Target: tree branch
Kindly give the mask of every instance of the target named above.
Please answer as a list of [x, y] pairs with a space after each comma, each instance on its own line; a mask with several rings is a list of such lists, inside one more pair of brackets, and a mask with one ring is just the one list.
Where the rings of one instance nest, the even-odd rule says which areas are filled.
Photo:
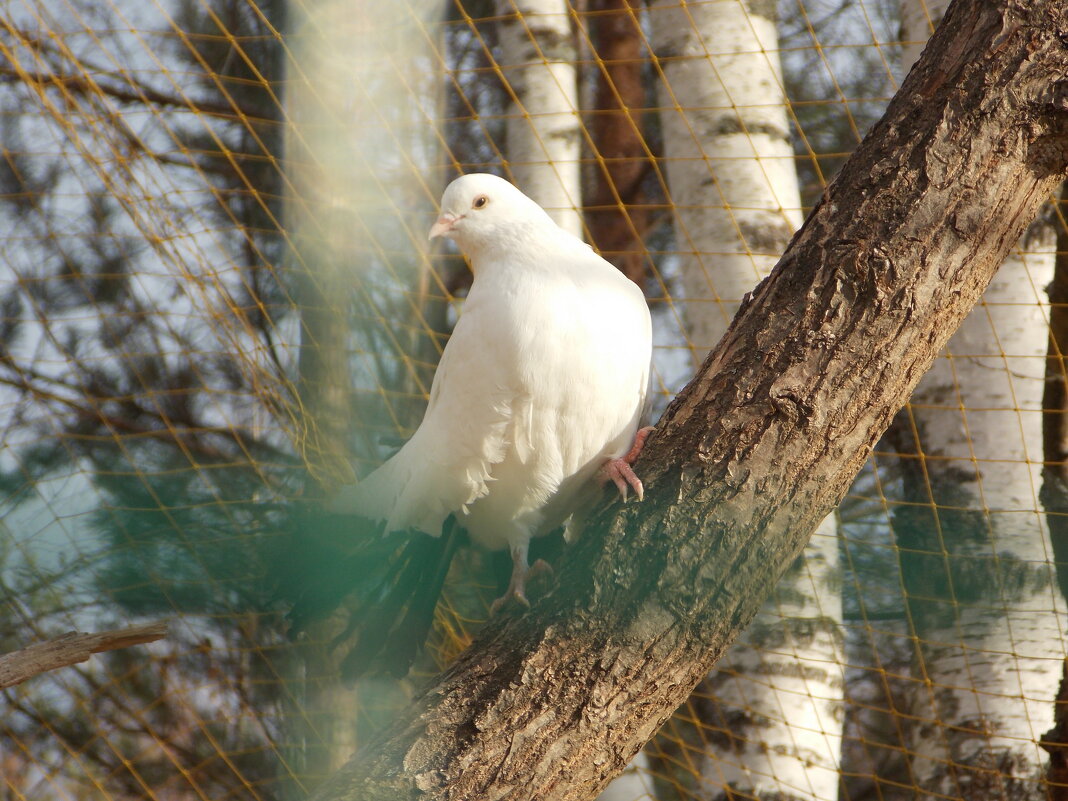
[[[0, 65], [0, 81], [60, 87], [85, 95], [107, 95], [120, 102], [170, 108], [233, 121], [248, 120], [265, 123], [278, 123], [275, 119], [266, 117], [249, 108], [243, 108], [235, 102], [217, 101], [202, 99], [194, 100], [178, 90], [179, 94], [173, 95], [137, 81], [128, 73], [92, 63], [84, 58], [76, 59], [70, 51], [56, 48], [53, 42], [15, 27], [6, 21], [0, 21], [0, 29], [12, 36], [19, 44], [34, 49], [50, 67], [48, 71], [31, 73]], [[107, 76], [109, 80], [120, 81], [126, 86], [111, 85], [96, 78], [90, 79], [85, 76]], [[72, 71], [66, 71], [52, 62], [69, 65]]]
[[167, 634], [167, 625], [164, 621], [149, 624], [91, 634], [81, 633], [72, 631], [51, 640], [35, 644], [15, 652], [0, 656], [0, 689], [11, 687], [42, 673], [86, 661], [93, 654], [151, 642], [164, 638]]
[[[15, 388], [43, 403], [56, 403], [86, 420], [92, 421], [117, 434], [156, 439], [169, 444], [176, 444], [214, 462], [232, 461], [233, 455], [202, 441], [206, 435], [217, 436], [245, 452], [253, 452], [263, 457], [275, 459], [284, 464], [296, 465], [298, 461], [293, 454], [278, 448], [237, 427], [207, 426], [196, 427], [186, 420], [182, 426], [163, 418], [158, 412], [130, 401], [127, 396], [106, 396], [41, 373], [28, 366], [0, 358], [0, 370], [7, 368], [11, 373], [11, 378], [0, 373], [0, 384]], [[131, 414], [122, 417], [104, 414], [104, 406], [122, 401], [129, 408], [136, 409], [136, 416], [157, 420], [161, 427], [155, 428], [130, 420]], [[52, 386], [53, 390], [37, 385], [34, 381]], [[77, 440], [78, 434], [67, 433], [68, 438]], [[66, 397], [61, 391], [77, 397]]]
[[1068, 168], [1068, 6], [1056, 0], [957, 0], [889, 108], [831, 185], [768, 279], [757, 287], [697, 376], [669, 407], [636, 466], [648, 489], [644, 504], [604, 504], [558, 573], [556, 589], [523, 616], [492, 619], [472, 646], [415, 698], [381, 739], [363, 750], [313, 795], [316, 800], [481, 799], [576, 801], [593, 797], [670, 715], [752, 617], [777, 578], [801, 551], [813, 529], [840, 500], [881, 433], [978, 298], [1004, 257]]

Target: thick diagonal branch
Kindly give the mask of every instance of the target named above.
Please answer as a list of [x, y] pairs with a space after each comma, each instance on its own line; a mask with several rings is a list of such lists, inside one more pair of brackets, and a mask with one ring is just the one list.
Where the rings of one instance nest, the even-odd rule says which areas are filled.
[[648, 487], [644, 504], [605, 505], [558, 575], [557, 589], [524, 616], [492, 622], [469, 650], [420, 694], [380, 741], [366, 748], [317, 792], [315, 799], [532, 799], [562, 801], [592, 798], [684, 699], [757, 609], [775, 580], [799, 553], [814, 527], [839, 501], [877, 439], [939, 350], [972, 307], [1012, 244], [1062, 177], [1068, 163], [1068, 7], [1056, 0], [958, 0], [885, 114], [826, 192], [770, 277], [756, 289], [698, 375], [671, 405], [635, 467]]

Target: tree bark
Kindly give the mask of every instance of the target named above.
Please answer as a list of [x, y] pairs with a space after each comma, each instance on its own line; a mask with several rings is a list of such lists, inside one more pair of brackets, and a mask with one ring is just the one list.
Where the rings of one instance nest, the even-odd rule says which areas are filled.
[[1068, 597], [1068, 227], [1063, 223], [1068, 206], [1068, 183], [1061, 188], [1058, 219], [1062, 221], [1057, 230], [1056, 256], [1053, 278], [1048, 288], [1050, 309], [1045, 378], [1042, 408], [1044, 478], [1041, 498], [1047, 514], [1059, 584], [1062, 594]]
[[[1041, 497], [1047, 518], [1058, 584], [1063, 595], [1068, 598], [1068, 362], [1065, 357], [1068, 352], [1068, 228], [1063, 223], [1065, 210], [1068, 206], [1068, 185], [1062, 185], [1057, 218], [1063, 222], [1058, 226], [1054, 275], [1049, 287], [1050, 312], [1044, 390], [1042, 403], [1043, 447], [1044, 470]], [[1047, 776], [1050, 801], [1068, 801], [1068, 658], [1062, 663], [1062, 676], [1054, 708], [1054, 726], [1042, 736], [1043, 746], [1051, 754]]]
[[1068, 801], [1068, 658], [1062, 664], [1062, 674], [1054, 706], [1054, 726], [1042, 736], [1042, 746], [1050, 755], [1049, 765], [1045, 776], [1048, 787], [1048, 801]]
[[[909, 414], [916, 433], [917, 458], [906, 460], [906, 502], [894, 515], [912, 632], [915, 636], [914, 679], [909, 696], [908, 748], [913, 781], [924, 798], [950, 795], [967, 799], [1045, 799], [1047, 790], [1042, 777], [1045, 755], [1036, 743], [1053, 723], [1054, 700], [1065, 649], [1061, 634], [1065, 606], [1050, 564], [1050, 536], [1035, 492], [1041, 481], [1042, 424], [1045, 348], [1049, 325], [1044, 290], [1053, 278], [1057, 236], [1045, 214], [1031, 225], [983, 295], [983, 302], [972, 311], [912, 395]], [[905, 67], [912, 67], [931, 29], [942, 20], [947, 0], [908, 0], [902, 4]]]
[[[649, 17], [654, 53], [662, 59], [661, 114], [669, 187], [676, 204], [676, 241], [687, 300], [684, 320], [691, 345], [699, 359], [723, 335], [744, 294], [770, 271], [803, 220], [779, 57], [774, 4], [721, 0], [690, 7], [664, 2], [651, 3]], [[692, 697], [690, 706], [712, 744], [702, 759], [698, 797], [710, 801], [733, 797], [795, 801], [833, 798], [838, 794], [844, 687], [837, 524], [833, 514], [824, 521], [799, 560], [783, 577], [759, 614]]]
[[1065, 651], [1061, 632], [1066, 609], [1052, 567], [1049, 532], [1036, 497], [1041, 478], [1043, 372], [1048, 310], [1038, 295], [1052, 278], [1054, 243], [1049, 221], [1037, 219], [1022, 242], [1025, 252], [1008, 256], [978, 305], [960, 327], [910, 399], [918, 457], [906, 461], [905, 502], [893, 515], [909, 618], [916, 645], [910, 700], [909, 747], [913, 780], [924, 798], [960, 797], [968, 801], [1046, 799], [1042, 777], [1045, 756], [1036, 743], [1053, 723], [1054, 701]]
[[822, 522], [798, 559], [779, 581], [764, 606], [699, 687], [690, 703], [712, 747], [707, 749], [700, 762], [701, 780], [696, 796], [703, 801], [730, 801], [743, 798], [758, 801], [826, 801], [837, 797], [841, 779], [839, 770], [844, 714], [844, 666], [840, 572], [838, 568], [838, 531], [833, 513]]
[[636, 467], [648, 486], [644, 504], [606, 504], [593, 512], [590, 533], [576, 544], [558, 573], [556, 588], [525, 615], [492, 619], [469, 650], [418, 694], [380, 741], [364, 749], [316, 792], [316, 799], [587, 799], [598, 793], [686, 697], [757, 610], [773, 583], [800, 552], [813, 529], [839, 501], [874, 444], [1068, 166], [1068, 47], [1068, 8], [1053, 0], [1028, 3], [958, 0], [886, 113], [833, 182], [770, 276], [756, 289], [698, 375], [670, 405]]
[[[665, 169], [674, 216], [676, 242], [685, 297], [682, 307], [696, 364], [715, 345], [744, 295], [768, 272], [802, 222], [794, 152], [790, 141], [773, 3], [756, 0], [717, 0], [688, 6], [673, 0], [654, 0], [649, 7], [651, 41], [659, 68], [658, 92], [665, 149]], [[710, 251], [703, 245], [714, 241], [718, 245]]]

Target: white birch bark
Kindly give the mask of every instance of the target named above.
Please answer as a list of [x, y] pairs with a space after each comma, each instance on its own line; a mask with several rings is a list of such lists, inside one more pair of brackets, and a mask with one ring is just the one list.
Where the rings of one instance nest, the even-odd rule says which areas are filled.
[[[701, 686], [702, 699], [696, 704], [709, 741], [715, 747], [702, 764], [701, 799], [748, 798], [835, 801], [838, 796], [844, 685], [837, 531], [834, 519], [830, 517], [816, 531], [800, 562], [782, 579], [764, 609]], [[728, 796], [726, 788], [737, 792]]]
[[794, 156], [790, 143], [772, 3], [753, 0], [719, 0], [682, 6], [676, 0], [653, 0], [649, 13], [653, 46], [663, 77], [658, 83], [667, 175], [681, 265], [685, 317], [691, 342], [699, 361], [715, 345], [744, 296], [770, 269], [802, 221]]
[[[1065, 655], [1065, 604], [1055, 582], [1047, 527], [1038, 496], [1043, 458], [1041, 421], [1048, 322], [1045, 288], [1052, 279], [1056, 247], [1055, 229], [1040, 219], [1020, 241], [1020, 252], [1007, 258], [986, 293], [913, 394], [911, 405], [929, 496], [923, 500], [935, 505], [936, 514], [918, 518], [929, 530], [912, 532], [903, 559], [912, 625], [919, 636], [915, 692], [909, 709], [918, 719], [910, 729], [913, 777], [922, 799], [947, 796], [966, 800], [1047, 798], [1042, 776], [1047, 759], [1037, 740], [1053, 725], [1054, 701]], [[949, 0], [902, 0], [904, 67], [912, 67]]]
[[496, 0], [496, 10], [500, 18], [500, 68], [515, 99], [507, 123], [507, 165], [514, 183], [544, 208], [559, 225], [578, 236], [582, 236], [580, 163], [581, 149], [581, 122], [578, 112], [578, 98], [575, 39], [567, 0]]
[[653, 791], [653, 785], [647, 754], [643, 751], [637, 754], [628, 765], [624, 772], [612, 780], [609, 784], [597, 797], [597, 801], [657, 801]]
[[[675, 220], [687, 330], [697, 361], [718, 341], [745, 294], [770, 270], [801, 221], [800, 201], [778, 56], [773, 3], [733, 0], [681, 5], [675, 0], [654, 0], [649, 13], [653, 47], [663, 73], [659, 88], [667, 176]], [[842, 722], [843, 662], [841, 646], [836, 523], [831, 517], [818, 530], [799, 565], [788, 573], [763, 611], [705, 683], [709, 700], [698, 703], [709, 740], [717, 747], [702, 764], [701, 798], [837, 799]]]
[[1065, 605], [1054, 580], [1048, 533], [1038, 497], [1042, 462], [1041, 416], [1048, 313], [1041, 293], [1052, 277], [1055, 240], [1050, 225], [1038, 224], [1026, 242], [1030, 254], [1008, 258], [977, 308], [967, 319], [913, 395], [911, 404], [930, 496], [938, 515], [923, 520], [932, 530], [909, 539], [904, 560], [912, 623], [919, 637], [916, 688], [910, 711], [919, 718], [910, 735], [914, 780], [929, 798], [942, 793], [969, 800], [1046, 798], [1040, 777], [1047, 758], [1037, 742], [1053, 723], [1053, 706], [1065, 654]]

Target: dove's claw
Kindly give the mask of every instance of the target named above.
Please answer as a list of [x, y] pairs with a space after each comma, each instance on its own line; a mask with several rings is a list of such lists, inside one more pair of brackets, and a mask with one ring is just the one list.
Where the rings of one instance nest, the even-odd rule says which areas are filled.
[[630, 450], [623, 457], [607, 460], [601, 468], [601, 482], [610, 479], [618, 489], [623, 500], [626, 501], [628, 496], [628, 488], [633, 489], [640, 502], [644, 499], [644, 488], [641, 481], [634, 472], [631, 466], [640, 454], [647, 438], [653, 429], [649, 427], [645, 427], [636, 432], [634, 442]]
[[531, 604], [526, 595], [526, 584], [527, 580], [543, 575], [553, 576], [554, 572], [552, 567], [545, 561], [541, 559], [536, 560], [533, 565], [527, 567], [527, 548], [524, 544], [521, 548], [516, 547], [512, 548], [513, 569], [508, 588], [504, 594], [490, 605], [490, 615], [495, 615], [503, 608], [513, 601], [525, 608], [530, 608]]
[[549, 563], [542, 559], [537, 559], [530, 567], [526, 574], [526, 579], [535, 578], [542, 575], [550, 577], [554, 577], [554, 570]]
[[507, 606], [510, 602], [514, 602], [526, 608], [530, 608], [530, 603], [526, 596], [524, 591], [520, 589], [509, 589], [505, 594], [493, 601], [490, 607], [490, 615], [495, 615], [502, 609]]
[[606, 479], [611, 479], [618, 489], [623, 500], [626, 501], [628, 496], [628, 487], [633, 489], [640, 502], [644, 498], [644, 489], [642, 483], [629, 464], [622, 457], [607, 461], [601, 468], [602, 473]]

